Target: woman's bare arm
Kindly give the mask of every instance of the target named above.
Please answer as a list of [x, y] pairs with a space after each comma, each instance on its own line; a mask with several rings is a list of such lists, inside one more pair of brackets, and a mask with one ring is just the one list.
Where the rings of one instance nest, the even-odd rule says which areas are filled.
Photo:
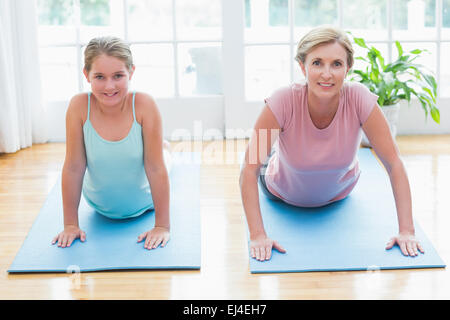
[[87, 103], [87, 94], [80, 94], [71, 99], [66, 115], [66, 154], [62, 172], [62, 193], [64, 221], [64, 231], [59, 234], [53, 239], [53, 243], [57, 242], [59, 246], [63, 247], [70, 246], [73, 241], [78, 238], [83, 241], [85, 240], [85, 233], [79, 228], [78, 213], [78, 208], [81, 196], [81, 192], [84, 174], [86, 169], [86, 157], [83, 136], [83, 108]]
[[260, 209], [258, 189], [258, 180], [260, 168], [270, 154], [272, 146], [279, 137], [280, 127], [270, 108], [266, 105], [258, 118], [254, 127], [253, 133], [245, 153], [245, 159], [241, 169], [240, 178], [240, 183], [241, 195], [250, 235], [251, 256], [261, 261], [270, 259], [272, 247], [281, 252], [286, 252], [277, 242], [269, 238], [265, 231]]
[[421, 245], [415, 238], [415, 232], [412, 214], [412, 204], [410, 187], [406, 171], [402, 161], [400, 158], [398, 149], [392, 136], [386, 120], [379, 106], [377, 104], [362, 127], [372, 146], [377, 155], [383, 164], [389, 175], [395, 200], [399, 227], [399, 234], [390, 240], [386, 248], [389, 249], [397, 242], [404, 255], [409, 255], [413, 256], [417, 255], [417, 250], [423, 251]]

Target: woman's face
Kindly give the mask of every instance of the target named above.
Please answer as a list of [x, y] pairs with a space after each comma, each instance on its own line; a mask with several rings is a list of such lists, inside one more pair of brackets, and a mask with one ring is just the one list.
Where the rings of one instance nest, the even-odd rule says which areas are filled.
[[93, 61], [90, 72], [88, 73], [84, 70], [85, 75], [87, 80], [91, 85], [92, 92], [102, 105], [108, 106], [115, 105], [122, 102], [128, 92], [128, 85], [134, 71], [134, 65], [131, 73], [123, 61], [117, 58], [103, 54], [102, 54]]
[[349, 69], [347, 62], [347, 53], [343, 46], [336, 42], [333, 43], [320, 45], [312, 49], [306, 56], [305, 63], [300, 62], [301, 69], [306, 78], [308, 85], [308, 89], [318, 97], [328, 98], [336, 96], [342, 87], [345, 77]]

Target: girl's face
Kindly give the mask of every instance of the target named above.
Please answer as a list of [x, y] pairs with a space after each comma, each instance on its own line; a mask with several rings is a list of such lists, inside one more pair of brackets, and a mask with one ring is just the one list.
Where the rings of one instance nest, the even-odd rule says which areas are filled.
[[308, 86], [308, 89], [318, 97], [329, 98], [338, 95], [349, 69], [347, 62], [347, 53], [343, 46], [336, 42], [333, 43], [320, 45], [311, 50], [307, 55], [304, 64], [300, 62], [301, 69], [306, 78]]
[[101, 104], [109, 106], [115, 105], [122, 102], [128, 92], [128, 84], [132, 77], [135, 67], [130, 72], [123, 61], [117, 58], [103, 54], [102, 54], [93, 61], [90, 72], [88, 73], [84, 70], [85, 75], [87, 80], [91, 85], [92, 92]]

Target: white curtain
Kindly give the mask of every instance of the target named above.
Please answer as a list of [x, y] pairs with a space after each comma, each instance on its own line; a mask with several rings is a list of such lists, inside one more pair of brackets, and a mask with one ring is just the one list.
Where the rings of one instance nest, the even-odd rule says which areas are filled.
[[37, 35], [37, 25], [36, 4], [34, 0], [0, 0], [0, 152], [15, 152], [22, 148], [28, 147], [35, 143], [43, 143], [47, 141], [46, 118], [41, 93], [41, 87]]

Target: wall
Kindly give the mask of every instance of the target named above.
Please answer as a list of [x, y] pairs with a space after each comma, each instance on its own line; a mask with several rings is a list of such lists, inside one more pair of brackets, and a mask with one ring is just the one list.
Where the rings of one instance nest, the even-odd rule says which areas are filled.
[[[219, 138], [225, 134], [225, 125], [224, 98], [220, 95], [211, 97], [172, 99], [156, 99], [162, 115], [164, 135], [167, 140], [191, 139], [198, 140], [202, 138], [206, 140], [212, 138]], [[441, 124], [436, 124], [429, 115], [425, 121], [425, 114], [418, 100], [412, 102], [410, 106], [405, 102], [401, 102], [401, 107], [398, 126], [398, 135], [423, 134], [450, 134], [450, 98], [443, 98], [438, 100], [441, 117]], [[47, 109], [47, 118], [49, 138], [51, 142], [60, 142], [65, 141], [65, 114], [68, 102], [59, 101], [48, 104]], [[260, 111], [264, 104], [256, 102], [251, 104], [247, 111], [242, 109], [242, 113], [234, 115], [234, 122], [240, 125], [226, 128], [233, 132], [226, 137], [234, 138], [237, 132], [244, 132], [252, 128]]]

